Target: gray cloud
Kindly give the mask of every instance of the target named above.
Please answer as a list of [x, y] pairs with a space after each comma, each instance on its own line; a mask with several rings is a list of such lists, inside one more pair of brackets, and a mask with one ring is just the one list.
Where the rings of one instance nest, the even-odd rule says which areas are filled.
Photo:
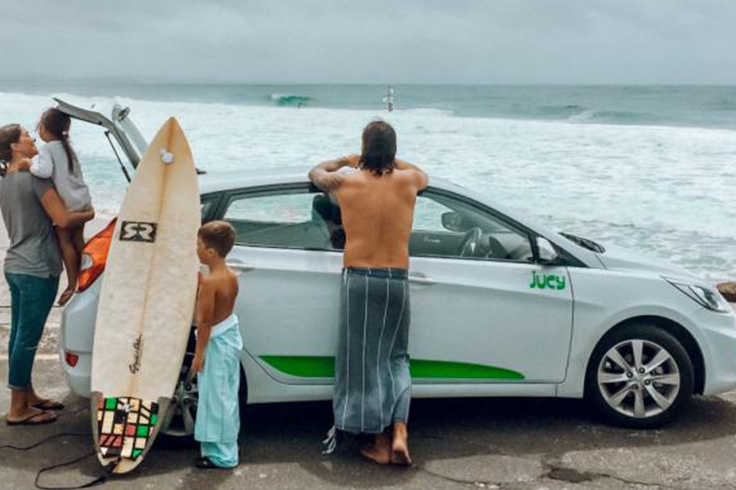
[[281, 0], [259, 1], [215, 0], [83, 0], [23, 2], [0, 0], [0, 50], [4, 70], [0, 78], [46, 77], [53, 78], [120, 77], [149, 80], [194, 81], [400, 83], [736, 83], [736, 64], [732, 62], [736, 36], [732, 23], [736, 16], [736, 2], [725, 0], [384, 0], [362, 1], [336, 0]]

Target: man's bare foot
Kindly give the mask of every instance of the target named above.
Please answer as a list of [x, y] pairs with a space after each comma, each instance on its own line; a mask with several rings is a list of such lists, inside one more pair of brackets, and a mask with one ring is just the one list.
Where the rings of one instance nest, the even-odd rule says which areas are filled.
[[397, 423], [394, 427], [393, 436], [393, 441], [391, 447], [391, 463], [399, 465], [411, 465], [412, 461], [409, 453], [408, 444], [408, 432], [405, 424], [401, 423]]
[[384, 434], [378, 434], [375, 439], [375, 443], [368, 445], [361, 450], [362, 455], [378, 464], [389, 464], [391, 461], [391, 444], [388, 435]]
[[59, 299], [58, 304], [59, 306], [63, 306], [71, 299], [75, 292], [75, 289], [71, 287], [68, 287], [61, 295]]
[[394, 441], [392, 446], [391, 457], [391, 463], [399, 465], [411, 466], [412, 462], [406, 442]]

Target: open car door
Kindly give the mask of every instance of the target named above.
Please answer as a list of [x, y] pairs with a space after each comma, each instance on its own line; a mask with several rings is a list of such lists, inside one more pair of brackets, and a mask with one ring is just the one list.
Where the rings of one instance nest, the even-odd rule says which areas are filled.
[[53, 98], [57, 103], [57, 108], [71, 117], [86, 122], [104, 127], [107, 138], [114, 137], [132, 167], [136, 168], [148, 144], [137, 128], [128, 117], [130, 109], [124, 108], [117, 104], [113, 106], [110, 118], [94, 110], [80, 108], [58, 98]]
[[[128, 173], [110, 137], [112, 136], [122, 150], [131, 166], [136, 169], [140, 160], [149, 144], [129, 117], [130, 111], [129, 107], [124, 108], [117, 104], [112, 107], [110, 118], [93, 109], [84, 109], [71, 104], [58, 98], [54, 98], [57, 104], [57, 109], [76, 119], [96, 125], [104, 127], [106, 135], [126, 177], [130, 181]], [[207, 173], [197, 167], [197, 174]]]

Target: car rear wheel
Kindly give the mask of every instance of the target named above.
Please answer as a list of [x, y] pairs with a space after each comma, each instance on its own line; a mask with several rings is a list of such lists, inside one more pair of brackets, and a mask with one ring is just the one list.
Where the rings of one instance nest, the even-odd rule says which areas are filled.
[[[170, 405], [162, 425], [162, 435], [178, 438], [182, 437], [193, 436], [194, 432], [198, 402], [197, 376], [193, 376], [190, 381], [189, 376], [189, 371], [193, 357], [193, 353], [187, 353], [182, 368], [180, 378]], [[245, 373], [241, 365], [240, 373], [239, 400], [239, 408], [241, 424], [241, 436], [243, 432], [248, 391]]]
[[676, 338], [659, 327], [649, 324], [633, 324], [615, 331], [602, 339], [594, 351], [589, 363], [586, 379], [586, 396], [604, 418], [615, 425], [636, 428], [656, 428], [673, 419], [692, 396], [694, 376], [692, 363], [685, 349]]

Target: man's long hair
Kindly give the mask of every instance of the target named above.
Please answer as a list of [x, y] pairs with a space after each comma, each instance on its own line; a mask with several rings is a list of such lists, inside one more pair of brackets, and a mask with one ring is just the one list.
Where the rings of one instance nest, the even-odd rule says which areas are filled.
[[396, 134], [393, 128], [387, 123], [383, 121], [375, 121], [370, 123], [364, 128], [362, 136], [362, 153], [360, 159], [360, 167], [370, 172], [375, 175], [384, 175], [392, 172], [396, 166], [395, 159], [396, 150], [397, 146], [396, 141]]

